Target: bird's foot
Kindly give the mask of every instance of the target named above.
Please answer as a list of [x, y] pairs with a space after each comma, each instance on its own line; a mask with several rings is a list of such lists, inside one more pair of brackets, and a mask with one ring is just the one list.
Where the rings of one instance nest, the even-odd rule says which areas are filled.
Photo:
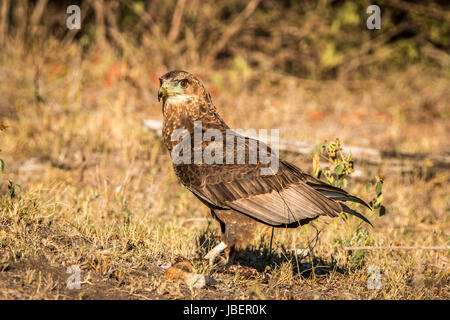
[[212, 249], [206, 254], [204, 258], [205, 260], [209, 260], [209, 265], [211, 266], [213, 265], [216, 258], [221, 252], [227, 248], [227, 246], [224, 242], [220, 242], [219, 244]]

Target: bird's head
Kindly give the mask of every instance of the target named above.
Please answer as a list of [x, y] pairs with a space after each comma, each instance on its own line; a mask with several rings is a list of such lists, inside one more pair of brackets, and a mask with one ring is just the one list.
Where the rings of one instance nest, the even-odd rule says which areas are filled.
[[169, 99], [179, 100], [186, 98], [198, 98], [203, 96], [208, 95], [204, 87], [200, 81], [193, 75], [185, 71], [171, 71], [159, 78], [160, 82], [160, 87], [158, 93], [158, 101], [163, 100], [163, 104]]

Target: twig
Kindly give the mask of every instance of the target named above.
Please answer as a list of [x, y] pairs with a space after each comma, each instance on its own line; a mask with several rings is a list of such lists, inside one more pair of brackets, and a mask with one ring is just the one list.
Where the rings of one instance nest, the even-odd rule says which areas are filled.
[[360, 250], [450, 250], [450, 246], [361, 246], [359, 247], [343, 247], [343, 249], [347, 251]]
[[442, 66], [446, 68], [450, 68], [450, 55], [444, 51], [437, 48], [434, 45], [427, 41], [426, 40], [424, 45], [420, 47], [420, 52], [424, 55], [436, 61]]
[[177, 37], [178, 36], [183, 15], [183, 11], [185, 6], [185, 0], [178, 0], [178, 1], [173, 14], [171, 26], [171, 29], [169, 33], [168, 38], [169, 43], [173, 43], [174, 41]]
[[33, 33], [37, 32], [38, 26], [42, 16], [44, 12], [48, 1], [46, 0], [39, 0], [35, 6], [30, 19], [30, 23], [32, 30]]
[[181, 221], [181, 225], [184, 225], [185, 223], [194, 222], [209, 222], [210, 220], [211, 219], [203, 218], [190, 218], [182, 220]]
[[274, 234], [274, 227], [272, 227], [270, 242], [269, 251], [269, 256], [271, 256], [272, 250], [272, 246]]
[[104, 5], [103, 0], [95, 0], [94, 3], [94, 9], [96, 18], [97, 32], [97, 39], [101, 48], [105, 46], [106, 42], [105, 37], [105, 24], [104, 9]]
[[2, 3], [1, 7], [0, 20], [0, 46], [4, 42], [8, 31], [9, 21], [9, 15], [8, 17], [10, 2], [9, 0], [4, 0]]
[[229, 41], [241, 28], [244, 24], [247, 19], [251, 16], [256, 9], [259, 4], [260, 0], [253, 0], [248, 3], [246, 7], [230, 24], [228, 28], [214, 46], [208, 56], [208, 63], [210, 63], [212, 59], [214, 59], [217, 54], [227, 45]]

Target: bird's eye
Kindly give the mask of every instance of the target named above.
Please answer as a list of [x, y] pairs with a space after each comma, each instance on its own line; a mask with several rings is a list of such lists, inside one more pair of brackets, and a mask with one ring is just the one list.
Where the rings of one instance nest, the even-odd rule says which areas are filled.
[[182, 80], [181, 82], [180, 80], [180, 85], [182, 88], [186, 88], [187, 86], [187, 81], [186, 80]]

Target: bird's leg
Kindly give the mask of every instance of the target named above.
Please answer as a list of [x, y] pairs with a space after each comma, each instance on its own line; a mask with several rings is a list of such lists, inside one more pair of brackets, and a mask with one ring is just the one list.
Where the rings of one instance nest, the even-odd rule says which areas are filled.
[[209, 264], [211, 267], [214, 263], [214, 261], [219, 254], [225, 249], [227, 248], [227, 246], [223, 241], [221, 242], [207, 253], [204, 258], [205, 259], [209, 260]]
[[231, 267], [229, 266], [234, 265], [235, 261], [236, 249], [235, 251], [235, 246], [234, 244], [230, 246], [228, 246], [225, 250], [225, 254], [226, 258], [225, 265], [226, 268]]

